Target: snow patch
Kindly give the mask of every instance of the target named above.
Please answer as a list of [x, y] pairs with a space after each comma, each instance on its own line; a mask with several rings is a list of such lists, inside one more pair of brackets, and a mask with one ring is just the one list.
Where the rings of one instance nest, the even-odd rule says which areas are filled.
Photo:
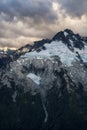
[[66, 32], [64, 32], [65, 37], [68, 36], [68, 33]]
[[21, 65], [21, 61], [19, 60], [17, 60], [18, 64]]
[[33, 83], [34, 81], [37, 85], [41, 85], [40, 84], [41, 77], [38, 76], [33, 73], [30, 73], [26, 76], [29, 78], [33, 80]]
[[48, 113], [44, 103], [42, 103], [45, 114], [44, 124], [45, 123], [46, 123], [48, 119]]
[[11, 72], [13, 72], [13, 69], [10, 69]]
[[73, 43], [73, 41], [69, 39], [70, 42], [72, 47], [74, 46]]
[[73, 35], [73, 37], [76, 41], [77, 40], [76, 36]]

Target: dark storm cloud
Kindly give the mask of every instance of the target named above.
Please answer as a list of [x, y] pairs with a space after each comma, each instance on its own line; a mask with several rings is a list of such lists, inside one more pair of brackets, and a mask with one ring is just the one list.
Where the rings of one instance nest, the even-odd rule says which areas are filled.
[[53, 8], [52, 0], [3, 0], [1, 1], [0, 2], [0, 47], [6, 47], [4, 46], [13, 47], [19, 47], [26, 43], [26, 42], [31, 43], [36, 40], [44, 37], [48, 34], [49, 30], [45, 30], [47, 25], [47, 28], [49, 28], [48, 25], [55, 23], [55, 22], [57, 19], [57, 14], [56, 14], [54, 9]]
[[59, 3], [64, 10], [66, 10], [66, 14], [67, 12], [70, 16], [75, 17], [81, 17], [83, 15], [87, 15], [87, 0], [56, 0], [56, 2], [60, 2]]
[[0, 1], [0, 13], [4, 13], [4, 14], [8, 15], [9, 19], [9, 20], [14, 18], [14, 16], [18, 17], [19, 18], [30, 17], [34, 19], [36, 22], [39, 18], [39, 20], [43, 19], [44, 21], [46, 20], [47, 22], [47, 20], [51, 21], [56, 19], [57, 17], [57, 16], [53, 10], [52, 7], [52, 1], [50, 0], [2, 0], [4, 1]]

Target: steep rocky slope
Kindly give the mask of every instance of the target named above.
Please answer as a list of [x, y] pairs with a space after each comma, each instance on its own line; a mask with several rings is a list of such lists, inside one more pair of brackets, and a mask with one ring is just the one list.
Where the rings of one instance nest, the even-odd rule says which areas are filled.
[[87, 130], [87, 39], [76, 34], [75, 34], [70, 30], [66, 30], [57, 34], [48, 42], [46, 41], [42, 43], [41, 42], [34, 45], [30, 52], [24, 53], [15, 61], [10, 63], [5, 70], [1, 69], [0, 74], [0, 126], [1, 130], [78, 130], [83, 130], [81, 129]]

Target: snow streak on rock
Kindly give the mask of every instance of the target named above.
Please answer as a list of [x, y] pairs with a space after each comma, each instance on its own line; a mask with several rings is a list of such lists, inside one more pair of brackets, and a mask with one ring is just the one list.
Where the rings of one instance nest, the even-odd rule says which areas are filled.
[[40, 83], [41, 78], [33, 73], [30, 73], [26, 76], [29, 78], [33, 80], [33, 82], [35, 82], [38, 86]]

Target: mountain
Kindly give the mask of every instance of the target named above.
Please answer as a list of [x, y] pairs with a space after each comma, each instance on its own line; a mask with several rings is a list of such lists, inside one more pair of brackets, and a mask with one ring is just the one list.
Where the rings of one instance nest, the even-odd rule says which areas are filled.
[[26, 45], [17, 50], [13, 55], [14, 59], [9, 63], [5, 69], [0, 68], [0, 129], [3, 130], [83, 130], [81, 129], [87, 130], [87, 38], [83, 37], [78, 34], [74, 34], [71, 30], [67, 29], [58, 33], [51, 39], [44, 39], [40, 41], [35, 42], [34, 45]]

